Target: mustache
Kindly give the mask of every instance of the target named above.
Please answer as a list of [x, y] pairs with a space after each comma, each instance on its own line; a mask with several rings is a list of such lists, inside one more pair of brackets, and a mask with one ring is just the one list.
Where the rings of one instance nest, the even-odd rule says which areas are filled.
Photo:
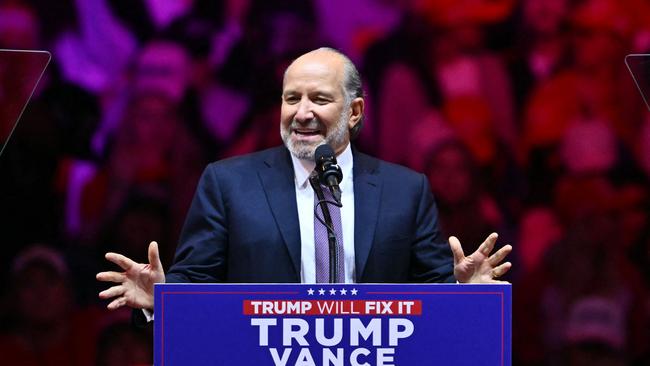
[[299, 128], [308, 129], [312, 129], [317, 130], [324, 129], [325, 126], [323, 125], [321, 121], [316, 118], [314, 118], [308, 122], [304, 123], [299, 122], [294, 119], [289, 126], [290, 129], [301, 129]]

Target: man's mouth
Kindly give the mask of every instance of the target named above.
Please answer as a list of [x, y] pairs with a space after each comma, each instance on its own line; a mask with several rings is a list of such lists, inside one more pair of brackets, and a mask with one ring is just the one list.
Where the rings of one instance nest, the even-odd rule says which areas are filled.
[[305, 136], [316, 136], [321, 134], [320, 131], [321, 130], [313, 129], [294, 129], [293, 132], [298, 135]]

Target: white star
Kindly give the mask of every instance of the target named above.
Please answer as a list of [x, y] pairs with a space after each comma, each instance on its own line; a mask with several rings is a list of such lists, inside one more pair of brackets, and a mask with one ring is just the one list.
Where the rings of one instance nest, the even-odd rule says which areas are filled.
[[330, 295], [334, 295], [336, 294], [336, 290], [333, 288], [329, 290], [330, 294]]
[[310, 295], [314, 295], [314, 290], [311, 288], [309, 288], [307, 292], [309, 296]]
[[325, 294], [325, 290], [321, 288], [318, 290], [319, 294], [319, 295], [323, 295]]
[[358, 290], [355, 288], [354, 287], [351, 291], [351, 295], [357, 295]]
[[341, 289], [340, 292], [341, 295], [345, 295], [347, 294], [347, 290], [345, 289]]

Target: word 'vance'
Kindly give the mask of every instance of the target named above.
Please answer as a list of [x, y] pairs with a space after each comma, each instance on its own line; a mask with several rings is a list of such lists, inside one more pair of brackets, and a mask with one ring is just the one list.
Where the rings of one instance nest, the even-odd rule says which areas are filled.
[[[268, 347], [275, 366], [295, 365], [300, 366], [317, 366], [316, 362], [309, 348], [310, 344], [308, 338], [313, 340], [322, 347], [322, 354], [317, 355], [317, 359], [321, 360], [323, 366], [336, 366], [341, 365], [363, 366], [376, 365], [389, 366], [393, 365], [395, 349], [401, 340], [410, 337], [414, 331], [414, 325], [411, 320], [403, 318], [392, 318], [384, 320], [388, 322], [386, 330], [382, 331], [382, 318], [371, 318], [366, 324], [359, 318], [349, 318], [348, 335], [344, 343], [344, 327], [342, 318], [328, 319], [333, 325], [326, 327], [324, 318], [318, 318], [314, 319], [313, 335], [309, 322], [303, 319], [295, 318], [286, 318], [281, 320], [282, 324], [278, 327], [278, 318], [251, 318], [251, 326], [258, 327], [259, 339], [259, 346]], [[275, 347], [270, 347], [268, 334], [278, 328], [282, 333], [281, 343], [284, 347], [281, 352]], [[301, 347], [296, 356], [291, 347], [296, 345]], [[333, 350], [329, 347], [342, 346]], [[292, 356], [296, 358], [290, 364]], [[363, 347], [358, 347], [363, 343]]]

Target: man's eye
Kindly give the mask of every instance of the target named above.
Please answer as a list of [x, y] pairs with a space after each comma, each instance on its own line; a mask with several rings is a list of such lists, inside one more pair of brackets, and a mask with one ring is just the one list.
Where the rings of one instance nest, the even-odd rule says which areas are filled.
[[319, 97], [315, 99], [315, 103], [319, 104], [320, 105], [328, 104], [330, 102], [329, 99], [320, 97]]
[[298, 102], [299, 98], [298, 98], [294, 96], [289, 96], [284, 98], [285, 102], [289, 104], [294, 104]]

